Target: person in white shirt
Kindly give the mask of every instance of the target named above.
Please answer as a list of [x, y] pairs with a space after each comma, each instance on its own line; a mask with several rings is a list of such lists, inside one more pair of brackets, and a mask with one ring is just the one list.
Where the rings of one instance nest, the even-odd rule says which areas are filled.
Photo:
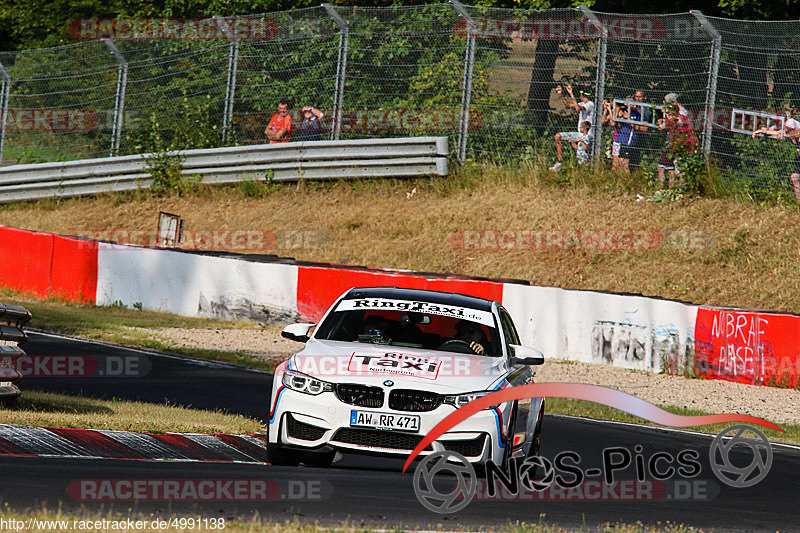
[[762, 135], [773, 137], [778, 140], [783, 139], [787, 140], [794, 145], [796, 153], [790, 176], [790, 180], [792, 184], [795, 195], [800, 201], [800, 122], [793, 117], [795, 111], [790, 105], [785, 106], [786, 118], [782, 129], [771, 126], [767, 128], [761, 128], [755, 131], [752, 135], [753, 138]]
[[588, 164], [592, 140], [592, 134], [590, 133], [591, 125], [590, 121], [584, 121], [580, 126], [580, 135], [576, 141], [571, 140], [569, 141], [573, 146], [576, 151], [576, 156], [578, 163], [583, 165]]
[[[566, 84], [563, 89], [560, 85], [555, 90], [562, 99], [565, 106], [577, 110], [579, 113], [577, 131], [555, 133], [555, 138], [554, 136], [558, 162], [549, 169], [557, 172], [561, 167], [563, 162], [562, 141], [576, 142], [583, 136], [580, 131], [582, 123], [587, 122], [591, 125], [589, 136], [593, 136], [594, 128], [594, 104], [590, 99], [590, 94], [586, 91], [580, 91], [580, 101], [576, 100], [571, 84]], [[565, 90], [569, 97], [564, 94]]]

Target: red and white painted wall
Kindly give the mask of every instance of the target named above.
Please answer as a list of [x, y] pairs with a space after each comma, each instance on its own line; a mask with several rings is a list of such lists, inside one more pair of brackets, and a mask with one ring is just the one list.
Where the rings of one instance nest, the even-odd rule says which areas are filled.
[[538, 348], [548, 356], [657, 372], [668, 366], [678, 371], [691, 364], [700, 375], [748, 383], [796, 385], [800, 379], [800, 316], [787, 314], [711, 307], [640, 296], [533, 286], [519, 282], [314, 263], [306, 263], [268, 257], [186, 252], [102, 243], [0, 226], [0, 260], [16, 266], [0, 270], [0, 285], [41, 297], [55, 296], [62, 299], [105, 305], [117, 304], [182, 315], [226, 318], [245, 317], [265, 321], [318, 320], [339, 294], [354, 286], [397, 286], [457, 292], [498, 300], [511, 312], [525, 344]]

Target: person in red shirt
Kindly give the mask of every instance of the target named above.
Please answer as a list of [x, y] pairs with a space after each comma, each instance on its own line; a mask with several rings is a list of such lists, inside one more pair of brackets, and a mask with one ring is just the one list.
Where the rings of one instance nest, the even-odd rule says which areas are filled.
[[288, 111], [288, 103], [281, 101], [278, 105], [278, 112], [273, 116], [265, 130], [265, 133], [271, 143], [275, 143], [290, 142], [291, 138], [292, 124], [292, 118]]

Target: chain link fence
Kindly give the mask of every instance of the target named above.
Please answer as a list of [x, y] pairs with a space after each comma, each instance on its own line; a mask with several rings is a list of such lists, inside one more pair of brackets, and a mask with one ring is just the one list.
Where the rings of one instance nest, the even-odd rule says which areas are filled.
[[[319, 138], [342, 139], [418, 135], [449, 135], [454, 158], [551, 165], [556, 159], [555, 133], [578, 131], [579, 114], [565, 88], [572, 87], [578, 103], [585, 92], [593, 124], [590, 154], [608, 162], [616, 152], [615, 138], [635, 132], [635, 149], [629, 153], [630, 165], [653, 175], [663, 155], [667, 134], [658, 126], [665, 95], [673, 92], [698, 137], [698, 149], [719, 168], [724, 179], [752, 193], [792, 190], [788, 175], [799, 170], [795, 141], [782, 132], [800, 99], [800, 35], [794, 22], [755, 22], [706, 17], [697, 12], [663, 15], [627, 15], [579, 9], [527, 10], [466, 6], [454, 2], [406, 7], [369, 8], [331, 5], [259, 15], [191, 21], [144, 21], [136, 32], [136, 21], [76, 21], [69, 27], [87, 42], [56, 48], [0, 53], [2, 127], [0, 149], [3, 164], [63, 160], [156, 151], [266, 142], [264, 130], [280, 100], [288, 101], [294, 120], [296, 141], [301, 108], [309, 104], [325, 113]], [[639, 110], [638, 123], [625, 130], [620, 121], [608, 121], [622, 106]], [[767, 127], [767, 134], [752, 134]]]

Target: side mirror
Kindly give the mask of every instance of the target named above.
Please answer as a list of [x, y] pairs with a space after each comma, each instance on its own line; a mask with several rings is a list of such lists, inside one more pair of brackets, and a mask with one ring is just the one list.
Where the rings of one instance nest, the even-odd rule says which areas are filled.
[[310, 339], [309, 332], [317, 324], [309, 323], [295, 323], [287, 326], [281, 331], [281, 336], [287, 339], [299, 342], [306, 342]]
[[510, 358], [510, 365], [540, 365], [544, 363], [544, 356], [542, 352], [538, 350], [525, 346], [511, 344], [509, 347], [513, 351], [513, 355]]

